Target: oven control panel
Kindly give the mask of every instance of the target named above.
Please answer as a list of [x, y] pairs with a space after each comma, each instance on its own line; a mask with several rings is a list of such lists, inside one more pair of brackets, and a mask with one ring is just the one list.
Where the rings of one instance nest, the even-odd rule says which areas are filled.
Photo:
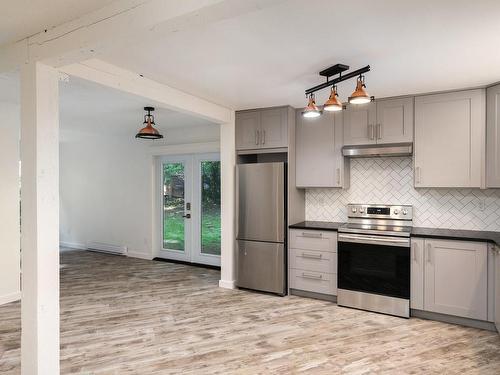
[[410, 205], [393, 205], [373, 204], [369, 205], [363, 204], [349, 204], [347, 208], [348, 210], [348, 217], [355, 218], [370, 218], [400, 220], [412, 220], [413, 216], [413, 207]]

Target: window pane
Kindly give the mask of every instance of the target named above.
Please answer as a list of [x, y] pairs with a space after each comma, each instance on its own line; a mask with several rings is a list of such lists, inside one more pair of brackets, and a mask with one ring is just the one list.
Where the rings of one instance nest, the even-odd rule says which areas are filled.
[[164, 163], [163, 168], [163, 248], [168, 249], [184, 251], [184, 211], [185, 198], [184, 191], [185, 186], [184, 169], [183, 163]]
[[221, 226], [220, 213], [220, 161], [201, 161], [201, 196], [202, 200], [201, 215], [201, 252], [205, 254], [220, 255]]

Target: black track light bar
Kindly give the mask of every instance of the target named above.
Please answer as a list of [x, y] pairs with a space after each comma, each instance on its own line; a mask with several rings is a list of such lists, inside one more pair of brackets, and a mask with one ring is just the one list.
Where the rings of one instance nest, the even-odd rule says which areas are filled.
[[[308, 96], [313, 93], [320, 90], [337, 84], [341, 82], [360, 75], [369, 71], [370, 71], [370, 67], [369, 65], [351, 72], [344, 75], [339, 71], [339, 77], [331, 80], [327, 80], [327, 82], [305, 90], [305, 95]], [[329, 70], [329, 68], [321, 72], [323, 73]], [[319, 73], [322, 75], [327, 76], [327, 74], [323, 74]], [[336, 64], [339, 65], [341, 64]]]

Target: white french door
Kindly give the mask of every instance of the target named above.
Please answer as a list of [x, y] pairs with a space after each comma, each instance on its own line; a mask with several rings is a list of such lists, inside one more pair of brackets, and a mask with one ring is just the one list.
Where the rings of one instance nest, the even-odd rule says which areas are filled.
[[218, 154], [212, 153], [210, 154], [197, 154], [161, 157], [158, 162], [158, 173], [160, 189], [159, 205], [160, 213], [160, 245], [159, 256], [163, 258], [204, 264], [220, 266], [220, 159]]

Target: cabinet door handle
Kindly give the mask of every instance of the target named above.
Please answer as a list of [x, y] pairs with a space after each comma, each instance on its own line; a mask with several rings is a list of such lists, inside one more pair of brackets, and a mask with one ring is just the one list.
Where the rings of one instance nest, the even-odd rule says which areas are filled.
[[371, 124], [368, 125], [369, 138], [370, 140], [374, 140], [375, 139], [374, 130], [374, 126]]
[[432, 247], [430, 243], [427, 246], [427, 262], [431, 264], [432, 264], [431, 257], [431, 249]]
[[377, 139], [381, 139], [382, 138], [381, 131], [381, 124], [377, 124], [376, 127], [377, 125]]
[[255, 133], [255, 144], [258, 145], [259, 143], [259, 130], [256, 130]]
[[416, 167], [416, 172], [415, 170], [416, 177], [415, 175], [416, 179], [416, 183], [418, 183], [418, 185], [421, 181], [421, 169], [420, 167]]
[[302, 232], [302, 236], [304, 237], [315, 238], [320, 238], [322, 237], [322, 233], [314, 233]]
[[302, 255], [303, 258], [316, 259], [322, 259], [322, 254], [312, 254], [303, 252]]
[[265, 144], [266, 140], [266, 132], [264, 129], [263, 131], [262, 144]]
[[412, 255], [412, 259], [415, 263], [417, 261], [416, 252], [415, 246], [413, 243], [411, 246]]
[[337, 168], [336, 171], [336, 175], [337, 185], [339, 185], [340, 187], [341, 181], [340, 172], [340, 168]]
[[320, 280], [322, 279], [322, 275], [321, 274], [317, 275], [306, 273], [303, 272], [302, 275], [303, 278], [307, 278], [312, 279]]

